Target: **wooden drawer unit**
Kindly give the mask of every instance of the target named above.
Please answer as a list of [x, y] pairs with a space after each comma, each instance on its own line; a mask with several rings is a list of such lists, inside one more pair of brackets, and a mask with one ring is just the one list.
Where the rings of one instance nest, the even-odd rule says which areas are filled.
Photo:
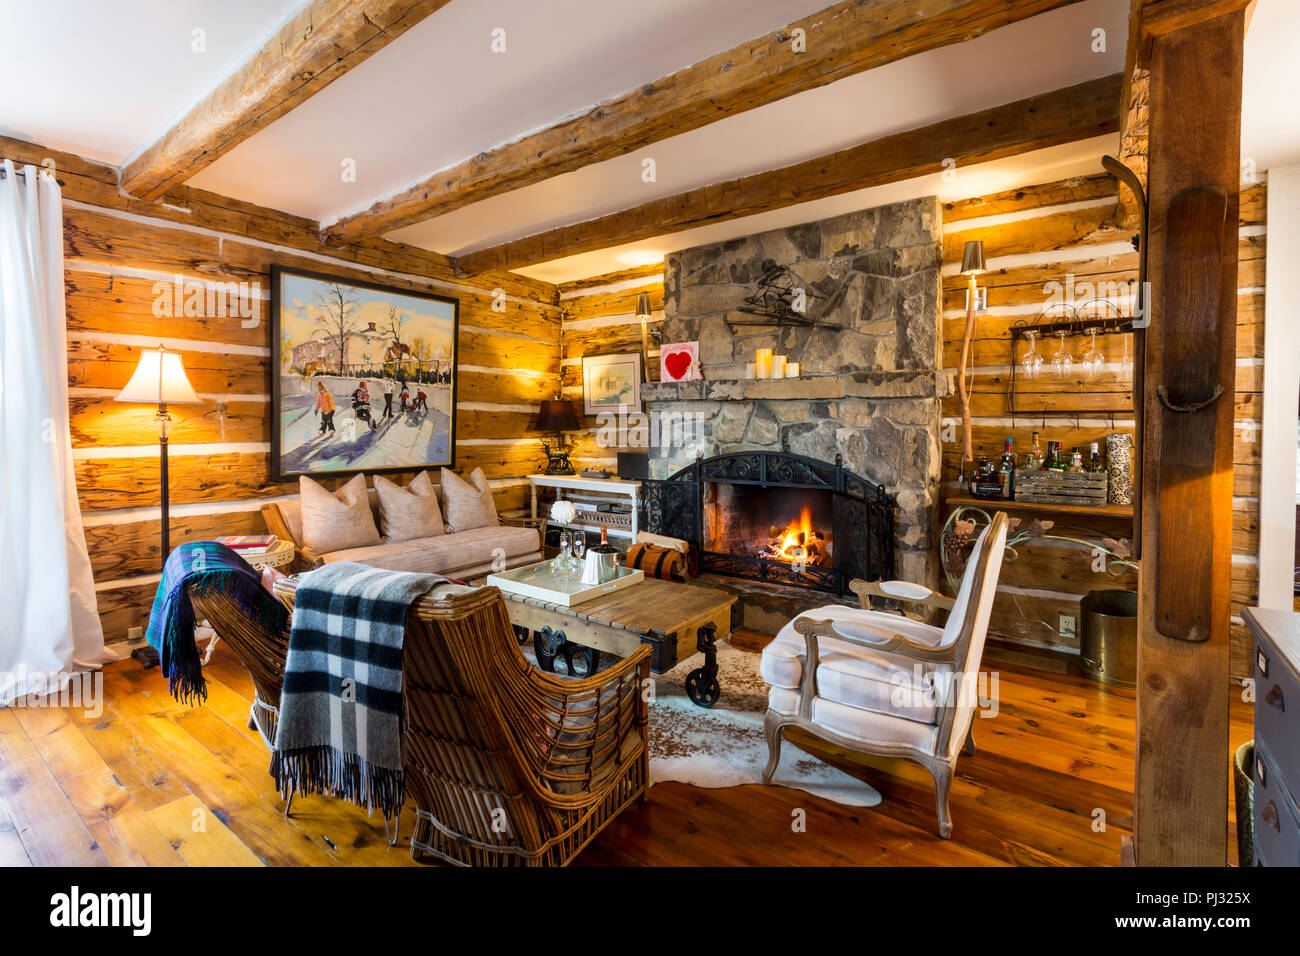
[[1289, 611], [1248, 608], [1243, 615], [1255, 638], [1254, 678], [1255, 682], [1255, 841], [1257, 861], [1265, 866], [1300, 866], [1300, 812], [1297, 808], [1300, 791], [1300, 615]]
[[1280, 773], [1266, 746], [1256, 739], [1255, 749], [1254, 840], [1257, 866], [1300, 866], [1300, 815]]

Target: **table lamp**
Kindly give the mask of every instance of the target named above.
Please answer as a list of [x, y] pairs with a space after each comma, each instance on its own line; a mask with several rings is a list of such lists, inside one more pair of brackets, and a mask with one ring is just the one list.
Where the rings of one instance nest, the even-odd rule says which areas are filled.
[[168, 411], [169, 404], [201, 404], [200, 400], [186, 377], [180, 353], [166, 349], [161, 346], [157, 349], [142, 350], [138, 364], [129, 382], [115, 397], [115, 401], [157, 405], [156, 419], [159, 431], [161, 474], [161, 507], [162, 563], [164, 567], [170, 552], [169, 526], [168, 436], [172, 420]]
[[542, 401], [537, 419], [534, 425], [535, 430], [556, 435], [553, 449], [548, 441], [542, 440], [548, 461], [546, 475], [574, 475], [574, 468], [570, 462], [568, 453], [562, 450], [562, 431], [576, 431], [581, 427], [571, 401], [557, 399]]

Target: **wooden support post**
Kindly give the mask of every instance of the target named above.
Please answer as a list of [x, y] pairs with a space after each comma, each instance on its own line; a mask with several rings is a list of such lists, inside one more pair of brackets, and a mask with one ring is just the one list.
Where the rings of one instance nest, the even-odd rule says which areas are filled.
[[[1139, 36], [1150, 81], [1149, 194], [1149, 263], [1151, 327], [1147, 330], [1143, 398], [1142, 497], [1135, 817], [1135, 859], [1140, 866], [1227, 865], [1229, 630], [1231, 572], [1233, 408], [1235, 362], [1240, 119], [1245, 2], [1179, 0], [1180, 19], [1170, 28], [1168, 0], [1154, 0], [1141, 9], [1146, 25]], [[1201, 531], [1193, 536], [1160, 516], [1173, 508]], [[1178, 602], [1170, 605], [1171, 583], [1177, 588]]]

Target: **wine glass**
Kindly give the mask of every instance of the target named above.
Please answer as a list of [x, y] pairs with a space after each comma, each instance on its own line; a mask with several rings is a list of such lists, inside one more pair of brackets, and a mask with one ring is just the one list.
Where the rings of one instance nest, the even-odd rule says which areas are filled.
[[1037, 351], [1036, 342], [1039, 336], [1039, 332], [1035, 330], [1027, 330], [1024, 334], [1029, 343], [1028, 349], [1022, 357], [1021, 363], [1025, 376], [1029, 379], [1035, 379], [1040, 371], [1044, 360], [1042, 355]]
[[1095, 378], [1100, 375], [1105, 363], [1105, 356], [1097, 347], [1097, 335], [1099, 330], [1096, 326], [1085, 329], [1085, 333], [1090, 334], [1091, 338], [1090, 347], [1081, 358], [1081, 362], [1085, 375], [1090, 378]]
[[1065, 378], [1070, 375], [1073, 364], [1073, 358], [1066, 347], [1066, 331], [1062, 330], [1057, 332], [1060, 342], [1058, 351], [1052, 356], [1052, 366], [1058, 378]]
[[575, 531], [573, 535], [572, 548], [573, 559], [576, 572], [579, 574], [583, 573], [586, 550], [586, 542], [585, 533], [581, 531]]

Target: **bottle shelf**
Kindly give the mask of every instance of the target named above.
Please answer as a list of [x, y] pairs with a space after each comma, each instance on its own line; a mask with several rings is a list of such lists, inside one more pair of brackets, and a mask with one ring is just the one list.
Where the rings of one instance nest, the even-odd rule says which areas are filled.
[[1108, 504], [1101, 506], [1095, 506], [1056, 504], [1011, 500], [977, 498], [969, 495], [949, 495], [942, 500], [950, 508], [960, 506], [977, 507], [987, 511], [1003, 510], [1027, 513], [1101, 517], [1132, 520], [1134, 516], [1134, 509], [1132, 505]]

